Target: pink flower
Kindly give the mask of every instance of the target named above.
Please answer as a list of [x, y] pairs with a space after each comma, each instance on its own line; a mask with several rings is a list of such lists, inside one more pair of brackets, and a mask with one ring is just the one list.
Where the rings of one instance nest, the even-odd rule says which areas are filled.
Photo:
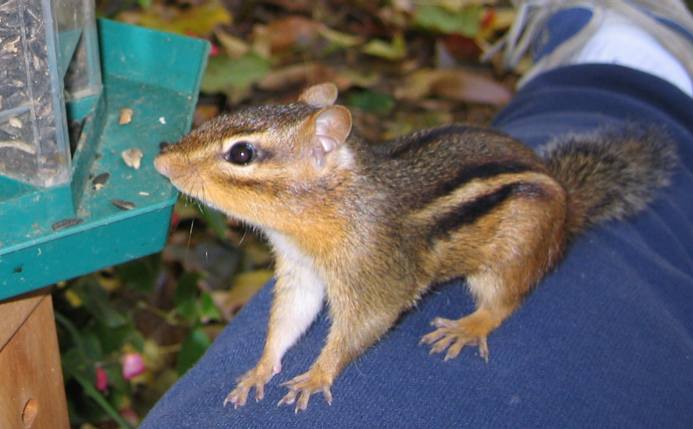
[[122, 370], [122, 374], [125, 379], [129, 380], [141, 374], [146, 370], [143, 358], [139, 353], [127, 353], [121, 358]]
[[95, 386], [99, 391], [104, 392], [108, 389], [108, 376], [106, 372], [103, 368], [97, 366], [95, 369]]
[[136, 426], [139, 422], [139, 418], [135, 411], [131, 408], [125, 408], [120, 410], [120, 415], [129, 423], [134, 426]]
[[209, 56], [214, 57], [218, 56], [220, 54], [220, 50], [218, 46], [217, 45], [212, 43], [211, 46], [209, 53]]

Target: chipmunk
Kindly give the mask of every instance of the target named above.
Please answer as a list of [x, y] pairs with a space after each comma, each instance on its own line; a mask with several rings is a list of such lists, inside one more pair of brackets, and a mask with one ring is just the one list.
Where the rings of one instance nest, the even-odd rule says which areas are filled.
[[264, 397], [264, 385], [281, 370], [282, 357], [314, 320], [326, 300], [332, 324], [324, 348], [308, 371], [283, 384], [289, 389], [279, 404], [295, 404], [295, 411], [305, 410], [313, 393], [322, 392], [327, 402], [332, 403], [331, 385], [342, 369], [388, 331], [402, 313], [410, 309], [433, 284], [464, 277], [477, 306], [474, 312], [457, 320], [433, 319], [435, 330], [423, 336], [422, 342], [432, 345], [432, 352], [446, 352], [445, 359], [455, 358], [466, 345], [477, 345], [482, 359], [489, 360], [487, 338], [517, 307], [538, 281], [559, 262], [572, 238], [592, 225], [638, 212], [653, 198], [655, 189], [667, 185], [676, 157], [672, 143], [652, 131], [644, 131], [634, 136], [607, 133], [569, 137], [567, 142], [550, 142], [541, 155], [501, 132], [472, 126], [452, 125], [423, 130], [389, 142], [369, 145], [352, 132], [352, 117], [348, 108], [335, 104], [338, 89], [330, 83], [309, 87], [295, 103], [253, 107], [213, 119], [163, 151], [155, 160], [155, 168], [183, 192], [265, 233], [276, 255], [276, 282], [264, 350], [256, 366], [245, 374], [223, 402], [243, 407], [253, 387], [258, 401]]

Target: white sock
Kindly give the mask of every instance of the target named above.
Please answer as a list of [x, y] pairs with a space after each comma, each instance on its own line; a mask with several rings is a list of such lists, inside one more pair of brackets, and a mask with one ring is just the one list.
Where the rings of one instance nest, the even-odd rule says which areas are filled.
[[607, 11], [600, 27], [578, 54], [574, 58], [574, 63], [608, 63], [621, 65], [640, 70], [659, 77], [673, 84], [690, 96], [693, 96], [693, 84], [686, 70], [676, 58], [668, 51], [652, 36], [622, 16], [612, 11]]

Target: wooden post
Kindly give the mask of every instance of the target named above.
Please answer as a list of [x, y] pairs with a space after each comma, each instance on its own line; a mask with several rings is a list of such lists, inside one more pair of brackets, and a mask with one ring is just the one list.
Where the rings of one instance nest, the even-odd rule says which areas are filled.
[[0, 428], [16, 429], [69, 428], [67, 409], [51, 296], [46, 290], [38, 293], [27, 295], [0, 302]]

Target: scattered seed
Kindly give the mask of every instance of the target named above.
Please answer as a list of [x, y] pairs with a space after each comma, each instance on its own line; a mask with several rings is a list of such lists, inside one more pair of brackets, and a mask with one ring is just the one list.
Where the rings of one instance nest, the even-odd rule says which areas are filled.
[[128, 124], [131, 122], [133, 114], [134, 113], [132, 109], [128, 108], [124, 108], [120, 110], [119, 124], [122, 125]]
[[160, 123], [164, 125], [166, 124], [166, 120], [165, 117], [161, 116], [163, 117], [159, 117], [159, 119], [158, 119]]
[[52, 225], [52, 230], [57, 231], [77, 225], [82, 223], [84, 219], [78, 218], [69, 218], [58, 221], [53, 224]]
[[137, 148], [132, 148], [122, 152], [121, 155], [126, 165], [137, 170], [141, 165], [141, 161], [143, 154], [141, 150]]
[[105, 172], [98, 175], [92, 179], [92, 183], [95, 190], [99, 190], [104, 187], [106, 183], [109, 179], [110, 177], [110, 173], [106, 172]]
[[150, 193], [142, 191], [141, 190], [138, 194], [141, 196], [150, 196]]
[[125, 200], [117, 199], [113, 199], [115, 200], [111, 200], [111, 203], [118, 208], [122, 210], [131, 210], [135, 208], [136, 206], [133, 202]]

